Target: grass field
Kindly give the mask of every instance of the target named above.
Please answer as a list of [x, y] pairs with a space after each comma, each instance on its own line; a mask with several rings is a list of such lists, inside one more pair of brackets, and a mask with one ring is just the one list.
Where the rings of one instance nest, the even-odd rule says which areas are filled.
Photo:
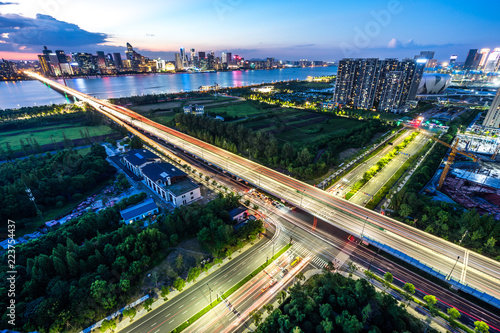
[[234, 100], [234, 98], [222, 96], [214, 97], [208, 96], [206, 97], [190, 99], [184, 99], [176, 100], [165, 102], [149, 104], [134, 106], [130, 107], [131, 110], [141, 113], [145, 112], [149, 112], [155, 110], [169, 110], [173, 108], [177, 108], [182, 107], [188, 104], [202, 104], [208, 106], [214, 103], [226, 102], [227, 101]]
[[[352, 119], [343, 119], [335, 118], [319, 117], [311, 120], [302, 121], [286, 127], [287, 129], [276, 135], [277, 138], [301, 144], [309, 144], [321, 139], [321, 138], [343, 130], [352, 128], [360, 125], [360, 122]], [[305, 124], [310, 123], [316, 120], [318, 122], [314, 124]]]
[[221, 106], [209, 107], [205, 108], [206, 112], [217, 114], [225, 113], [227, 116], [243, 118], [265, 113], [269, 111], [259, 109], [252, 105], [255, 103], [247, 102], [240, 102], [236, 103], [231, 103]]
[[82, 134], [80, 133], [88, 129], [90, 136], [96, 136], [110, 134], [114, 132], [110, 127], [102, 125], [96, 126], [84, 126], [79, 123], [77, 124], [67, 123], [49, 127], [45, 126], [37, 127], [26, 130], [19, 130], [0, 132], [0, 145], [4, 146], [5, 143], [9, 142], [13, 151], [21, 150], [20, 140], [26, 140], [26, 138], [32, 138], [36, 139], [39, 145], [49, 144], [53, 142], [64, 142], [63, 133], [64, 133], [68, 139], [78, 139], [82, 138]]

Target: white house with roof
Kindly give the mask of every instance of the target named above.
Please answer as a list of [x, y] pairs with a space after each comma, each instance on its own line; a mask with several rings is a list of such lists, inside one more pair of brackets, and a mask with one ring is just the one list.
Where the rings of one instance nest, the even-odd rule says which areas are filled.
[[186, 173], [183, 172], [169, 163], [155, 163], [153, 164], [149, 164], [143, 167], [142, 172], [144, 178], [143, 182], [164, 200], [176, 207], [194, 202], [201, 198], [200, 187], [189, 179]]
[[199, 115], [204, 115], [204, 105], [200, 105], [196, 104], [194, 105], [188, 105], [183, 107], [184, 113], [187, 114], [193, 114], [198, 116]]
[[161, 158], [150, 151], [146, 149], [131, 149], [122, 159], [122, 161], [127, 168], [139, 177], [142, 177], [142, 168], [147, 165], [151, 163], [161, 162]]
[[152, 198], [149, 198], [136, 205], [130, 207], [121, 211], [120, 210], [120, 214], [125, 223], [126, 224], [130, 224], [137, 221], [142, 220], [148, 217], [155, 215], [159, 213], [158, 207]]

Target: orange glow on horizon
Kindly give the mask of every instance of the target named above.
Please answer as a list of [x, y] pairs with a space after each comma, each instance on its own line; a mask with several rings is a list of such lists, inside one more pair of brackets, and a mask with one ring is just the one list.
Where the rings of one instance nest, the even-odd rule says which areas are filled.
[[12, 52], [0, 51], [0, 59], [11, 60], [38, 60], [38, 53], [28, 53]]

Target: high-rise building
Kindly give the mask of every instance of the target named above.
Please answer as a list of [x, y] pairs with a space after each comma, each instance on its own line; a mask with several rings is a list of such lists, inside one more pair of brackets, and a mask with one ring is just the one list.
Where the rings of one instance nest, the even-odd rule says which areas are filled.
[[67, 63], [67, 60], [65, 52], [62, 50], [57, 50], [56, 49], [55, 54], [57, 58], [58, 63]]
[[454, 67], [457, 59], [459, 57], [456, 55], [451, 55], [449, 62], [449, 67]]
[[97, 51], [98, 64], [99, 68], [104, 69], [106, 66], [106, 60], [105, 55], [103, 51]]
[[414, 76], [413, 78], [408, 96], [408, 100], [411, 101], [415, 100], [421, 80], [423, 76], [424, 71], [427, 61], [427, 59], [423, 58], [421, 59], [416, 59], [416, 64]]
[[435, 51], [421, 51], [419, 56], [420, 58], [424, 58], [429, 60], [433, 59], [435, 55]]
[[123, 62], [120, 53], [113, 53], [114, 63], [116, 68], [119, 69], [123, 68]]
[[53, 75], [50, 64], [49, 63], [49, 58], [47, 55], [43, 54], [44, 55], [38, 55], [38, 60], [39, 58], [40, 65], [45, 75]]
[[222, 52], [221, 59], [222, 63], [226, 63], [228, 62], [227, 57], [227, 56], [226, 52]]
[[464, 65], [464, 70], [476, 70], [479, 63], [480, 55], [478, 52], [478, 49], [470, 49], [466, 58]]
[[73, 61], [77, 63], [80, 74], [84, 74], [88, 75], [91, 74], [95, 74], [97, 73], [98, 65], [93, 55], [89, 53], [72, 53]]
[[491, 105], [483, 122], [483, 126], [488, 127], [498, 128], [500, 125], [500, 88], [499, 88], [493, 101]]
[[176, 70], [182, 70], [184, 68], [182, 62], [180, 53], [175, 53], [175, 66]]
[[482, 48], [484, 49], [481, 49], [480, 54], [481, 55], [478, 67], [478, 69], [484, 69], [485, 66], [487, 61], [490, 50], [491, 49], [486, 48]]
[[183, 68], [188, 67], [188, 61], [186, 53], [184, 48], [182, 46], [180, 49], [180, 54], [182, 65]]
[[130, 68], [133, 70], [138, 70], [139, 66], [139, 65], [142, 62], [141, 55], [136, 52], [133, 48], [131, 44], [127, 43], [127, 51], [125, 51], [126, 57], [126, 59], [130, 61]]
[[198, 53], [199, 60], [205, 59], [206, 57], [206, 52], [201, 51], [199, 52]]
[[484, 66], [484, 71], [487, 72], [494, 72], [498, 71], [498, 69], [500, 61], [500, 48], [495, 48], [489, 55]]
[[226, 58], [228, 63], [232, 62], [233, 61], [232, 57], [232, 53], [231, 52], [227, 52], [229, 53], [226, 53]]
[[414, 99], [422, 74], [425, 61], [419, 60], [406, 59], [402, 61], [395, 59], [389, 59], [381, 60], [374, 58], [369, 59], [344, 59], [339, 62], [335, 89], [334, 94], [334, 101], [339, 104], [346, 105], [354, 108], [371, 109], [376, 109], [380, 111], [387, 111], [394, 110], [406, 105], [407, 101]]

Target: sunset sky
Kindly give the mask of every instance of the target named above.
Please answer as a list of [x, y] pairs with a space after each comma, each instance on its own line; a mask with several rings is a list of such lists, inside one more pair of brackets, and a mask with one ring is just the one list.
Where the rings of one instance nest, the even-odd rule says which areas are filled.
[[45, 44], [52, 50], [61, 49], [67, 52], [124, 52], [126, 42], [130, 42], [142, 55], [172, 60], [179, 47], [194, 48], [198, 51], [232, 52], [248, 59], [271, 57], [279, 59], [339, 60], [344, 57], [410, 57], [422, 50], [436, 50], [436, 59], [445, 60], [456, 53], [463, 62], [470, 48], [499, 47], [500, 0], [485, 0], [475, 5], [465, 0], [441, 1], [392, 0], [388, 1], [294, 1], [190, 0], [180, 1], [151, 0], [146, 2], [126, 0], [115, 1], [79, 0], [19, 0], [10, 2], [0, 2], [0, 59], [35, 59]]

